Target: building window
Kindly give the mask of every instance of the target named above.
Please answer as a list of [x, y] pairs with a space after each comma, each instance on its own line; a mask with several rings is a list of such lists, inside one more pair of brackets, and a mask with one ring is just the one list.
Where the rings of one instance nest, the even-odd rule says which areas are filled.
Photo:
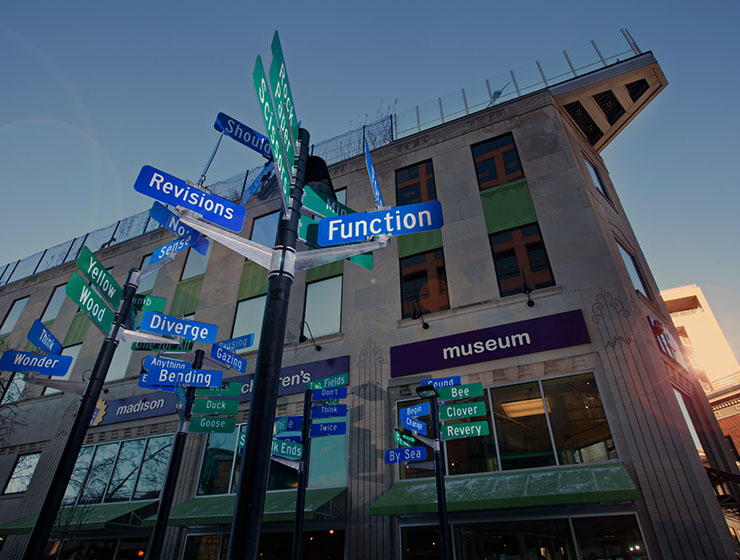
[[25, 378], [23, 373], [16, 373], [9, 377], [4, 377], [0, 378], [0, 391], [4, 390], [4, 392], [0, 404], [7, 404], [19, 401], [26, 386]]
[[120, 442], [115, 442], [85, 447], [81, 449], [64, 495], [63, 505], [104, 503], [138, 500], [157, 499], [165, 477], [172, 441], [172, 434]]
[[494, 263], [501, 297], [525, 292], [525, 286], [532, 290], [556, 285], [553, 276], [538, 224], [534, 223], [524, 226], [492, 234], [489, 237], [493, 254]]
[[584, 157], [585, 164], [588, 170], [591, 181], [594, 187], [608, 200], [610, 199], [603, 181], [602, 180], [601, 175], [598, 170], [588, 159]]
[[106, 382], [108, 382], [124, 378], [133, 352], [131, 344], [119, 343], [111, 362], [106, 377]]
[[[66, 374], [63, 376], [53, 377], [53, 380], [68, 381], [75, 366], [80, 351], [83, 343], [81, 343], [69, 346], [62, 349], [61, 355], [67, 356], [71, 356], [73, 359]], [[41, 395], [48, 395], [62, 392], [60, 390], [50, 387], [45, 387]], [[52, 377], [48, 378], [52, 380]]]
[[192, 247], [188, 249], [188, 253], [186, 262], [182, 272], [181, 281], [199, 276], [205, 274], [213, 243], [209, 241], [209, 244], [207, 252], [205, 256], [194, 250]]
[[63, 303], [66, 297], [65, 290], [66, 285], [62, 285], [56, 287], [52, 295], [40, 320], [43, 324], [48, 322], [56, 319]]
[[263, 318], [266, 301], [266, 296], [263, 295], [238, 302], [232, 333], [232, 338], [238, 337], [250, 334], [254, 334], [254, 339], [253, 343], [250, 347], [240, 350], [239, 353], [255, 351], [258, 348], [261, 336]]
[[431, 159], [423, 162], [400, 169], [396, 171], [396, 186], [397, 204], [398, 206], [436, 200], [436, 189], [433, 168]]
[[414, 316], [415, 312], [426, 313], [449, 309], [449, 299], [447, 287], [443, 250], [440, 248], [400, 259], [402, 306], [402, 318], [409, 318]]
[[615, 515], [613, 516], [576, 518], [572, 519], [573, 528], [583, 559], [600, 558], [622, 558], [634, 560], [647, 560], [648, 556], [635, 515]]
[[15, 326], [24, 308], [28, 301], [30, 296], [19, 299], [15, 300], [11, 308], [7, 314], [0, 328], [0, 336], [11, 332]]
[[[150, 293], [153, 289], [160, 269], [157, 269], [156, 271], [146, 276], [141, 280], [137, 289], [137, 293]], [[139, 269], [142, 270], [148, 267], [149, 260], [152, 256], [151, 252], [143, 258], [141, 263]]]
[[480, 191], [510, 182], [524, 177], [520, 161], [514, 143], [513, 137], [511, 133], [471, 146]]
[[308, 325], [312, 334], [315, 338], [341, 332], [342, 288], [343, 278], [342, 275], [306, 284], [306, 292], [304, 320]]
[[633, 286], [634, 290], [640, 293], [644, 296], [649, 299], [649, 293], [646, 287], [635, 257], [620, 243], [616, 242], [621, 256]]
[[278, 211], [255, 219], [252, 226], [252, 231], [249, 239], [266, 247], [274, 247], [280, 218], [280, 212]]
[[19, 455], [10, 477], [2, 494], [12, 494], [25, 492], [29, 486], [39, 460], [41, 452], [28, 454]]

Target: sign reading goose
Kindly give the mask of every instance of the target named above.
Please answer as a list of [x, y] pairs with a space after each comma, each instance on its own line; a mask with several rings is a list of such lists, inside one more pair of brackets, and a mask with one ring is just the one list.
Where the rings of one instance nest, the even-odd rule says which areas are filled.
[[186, 320], [172, 316], [150, 311], [146, 311], [142, 317], [141, 330], [159, 334], [179, 336], [185, 339], [197, 342], [211, 343], [215, 342], [217, 331], [217, 325]]
[[330, 246], [365, 240], [366, 238], [383, 234], [395, 236], [440, 229], [444, 224], [440, 201], [434, 200], [374, 212], [349, 214], [325, 218], [319, 221], [318, 236], [318, 244], [322, 246]]

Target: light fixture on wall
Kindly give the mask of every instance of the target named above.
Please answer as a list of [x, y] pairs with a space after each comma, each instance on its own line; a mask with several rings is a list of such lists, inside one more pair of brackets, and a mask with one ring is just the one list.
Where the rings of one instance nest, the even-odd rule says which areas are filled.
[[527, 285], [526, 280], [523, 282], [522, 293], [523, 293], [527, 295], [527, 305], [528, 307], [532, 307], [536, 304], [535, 303], [531, 298], [531, 293], [532, 289]]
[[316, 343], [312, 334], [309, 324], [304, 320], [301, 324], [301, 333], [299, 337], [299, 342], [301, 343], [306, 342], [309, 338], [305, 336], [303, 329], [305, 327], [308, 331], [310, 340], [314, 346], [317, 351], [321, 351], [321, 346]]
[[420, 319], [422, 323], [422, 326], [425, 330], [429, 328], [429, 324], [426, 322], [420, 309], [420, 304], [417, 307], [418, 299], [417, 297], [413, 304], [413, 311], [411, 317], [413, 319]]

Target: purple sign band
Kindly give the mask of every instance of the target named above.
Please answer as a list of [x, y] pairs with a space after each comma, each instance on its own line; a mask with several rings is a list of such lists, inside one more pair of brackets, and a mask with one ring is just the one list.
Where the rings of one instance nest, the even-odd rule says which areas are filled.
[[453, 335], [399, 346], [391, 347], [391, 377], [395, 378], [493, 360], [545, 351], [560, 348], [591, 343], [581, 309]]

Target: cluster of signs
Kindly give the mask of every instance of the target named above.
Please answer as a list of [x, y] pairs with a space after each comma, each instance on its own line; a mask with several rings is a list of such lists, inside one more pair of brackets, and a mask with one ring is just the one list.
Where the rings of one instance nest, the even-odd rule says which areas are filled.
[[[349, 373], [342, 373], [337, 375], [308, 383], [307, 390], [312, 390], [311, 396], [313, 405], [310, 412], [308, 436], [311, 438], [338, 435], [344, 435], [346, 431], [346, 422], [311, 422], [315, 419], [343, 418], [347, 416], [347, 405], [338, 402], [347, 397], [347, 386], [349, 382]], [[301, 460], [303, 456], [303, 444], [299, 435], [287, 435], [303, 429], [303, 416], [288, 416], [275, 419], [275, 435], [273, 439], [271, 451], [273, 455], [292, 460]]]
[[[459, 403], [449, 401], [482, 397], [484, 393], [482, 383], [460, 384], [460, 376], [431, 380], [422, 383], [434, 385], [443, 404], [439, 408], [439, 421], [446, 421], [473, 418], [487, 415], [486, 401]], [[385, 463], [414, 462], [425, 461], [427, 448], [423, 446], [415, 446], [416, 438], [396, 430], [394, 438], [401, 448], [385, 450]], [[489, 425], [487, 420], [444, 424], [440, 426], [440, 439], [456, 439], [489, 435]], [[420, 403], [400, 410], [400, 422], [402, 428], [410, 431], [415, 435], [420, 434], [424, 436], [428, 435], [428, 425], [418, 418], [432, 414], [429, 400]]]

